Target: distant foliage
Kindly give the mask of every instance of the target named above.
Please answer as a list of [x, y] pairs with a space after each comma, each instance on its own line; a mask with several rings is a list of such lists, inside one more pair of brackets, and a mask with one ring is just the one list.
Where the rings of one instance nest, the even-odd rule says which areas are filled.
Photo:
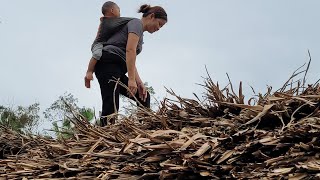
[[84, 116], [89, 121], [90, 121], [94, 120], [95, 116], [94, 110], [90, 108], [83, 107], [81, 108], [77, 105], [78, 101], [78, 99], [74, 97], [71, 93], [66, 93], [63, 95], [58, 97], [58, 99], [52, 103], [50, 107], [45, 110], [44, 114], [46, 119], [47, 119], [52, 122], [53, 127], [52, 129], [55, 133], [58, 139], [59, 138], [69, 138], [73, 136], [74, 132], [72, 121], [73, 116], [73, 112], [77, 112]]
[[38, 127], [40, 117], [39, 116], [39, 109], [40, 111], [39, 103], [35, 103], [27, 107], [19, 106], [16, 108], [7, 107], [3, 106], [0, 106], [0, 125], [2, 125], [11, 129], [18, 132], [26, 134], [26, 133], [30, 133]]
[[71, 93], [65, 93], [65, 94], [58, 97], [58, 99], [53, 102], [50, 107], [45, 110], [44, 113], [45, 118], [52, 122], [55, 121], [61, 121], [65, 119], [67, 117], [72, 117], [72, 114], [71, 109], [75, 110], [79, 110], [80, 109], [77, 105], [78, 101], [78, 99], [74, 97]]

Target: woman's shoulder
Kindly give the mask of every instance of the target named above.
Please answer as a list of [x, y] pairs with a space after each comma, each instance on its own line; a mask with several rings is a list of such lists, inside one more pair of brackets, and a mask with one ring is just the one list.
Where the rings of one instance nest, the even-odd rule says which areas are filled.
[[141, 23], [142, 25], [142, 20], [137, 18], [131, 18], [131, 20], [129, 20], [129, 22], [134, 23]]
[[143, 25], [142, 20], [137, 18], [133, 18], [133, 19], [129, 21], [127, 25], [129, 28], [132, 27], [139, 29], [142, 29]]
[[127, 26], [128, 32], [129, 33], [131, 32], [137, 34], [140, 38], [143, 34], [143, 24], [141, 20], [141, 19], [134, 18], [133, 20], [132, 18], [132, 20], [128, 22]]
[[123, 25], [127, 24], [128, 26], [133, 25], [138, 25], [142, 24], [142, 20], [137, 18], [127, 17], [113, 17], [111, 18], [103, 18], [103, 21], [107, 23], [112, 23], [118, 25]]

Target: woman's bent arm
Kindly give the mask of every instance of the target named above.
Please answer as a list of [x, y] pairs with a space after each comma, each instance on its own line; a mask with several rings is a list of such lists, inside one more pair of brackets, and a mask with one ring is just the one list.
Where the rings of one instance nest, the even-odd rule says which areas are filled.
[[134, 33], [129, 33], [128, 35], [128, 39], [126, 49], [126, 62], [128, 73], [129, 83], [128, 81], [128, 86], [133, 95], [137, 92], [136, 75], [136, 68], [135, 64], [136, 58], [136, 53], [137, 47], [139, 40], [139, 36], [138, 36]]

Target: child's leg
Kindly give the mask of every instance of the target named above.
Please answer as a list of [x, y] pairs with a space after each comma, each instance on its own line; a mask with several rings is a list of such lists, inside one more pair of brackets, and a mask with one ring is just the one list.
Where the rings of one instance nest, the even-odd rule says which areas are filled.
[[103, 45], [102, 43], [96, 43], [94, 44], [93, 44], [91, 49], [92, 53], [92, 58], [90, 60], [87, 71], [85, 78], [85, 86], [88, 88], [90, 88], [90, 81], [93, 80], [93, 74], [95, 70], [95, 66], [98, 60], [102, 57], [102, 53]]
[[89, 88], [91, 87], [90, 82], [92, 79], [93, 81], [93, 74], [97, 61], [96, 59], [92, 57], [90, 60], [86, 74], [85, 79], [85, 85], [88, 89]]

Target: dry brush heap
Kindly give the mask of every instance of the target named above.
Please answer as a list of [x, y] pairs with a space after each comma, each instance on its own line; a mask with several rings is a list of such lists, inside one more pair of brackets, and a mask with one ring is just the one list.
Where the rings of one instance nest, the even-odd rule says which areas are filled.
[[177, 100], [166, 99], [161, 102], [161, 106], [158, 112], [153, 112], [141, 109], [133, 118], [123, 118], [117, 124], [102, 128], [89, 124], [82, 116], [75, 113], [73, 120], [76, 132], [73, 139], [58, 140], [37, 136], [28, 136], [15, 133], [1, 126], [0, 145], [0, 179], [52, 179], [56, 178], [75, 179], [207, 179], [280, 179], [315, 179], [320, 178], [320, 87], [318, 83], [309, 85], [305, 90], [299, 82], [295, 89], [291, 86], [288, 90], [289, 81], [278, 91], [271, 93], [271, 89], [264, 95], [260, 95], [245, 104], [241, 83], [237, 95], [233, 89], [232, 84], [222, 89], [208, 77], [203, 86], [207, 90], [205, 102], [182, 98], [169, 91]]

